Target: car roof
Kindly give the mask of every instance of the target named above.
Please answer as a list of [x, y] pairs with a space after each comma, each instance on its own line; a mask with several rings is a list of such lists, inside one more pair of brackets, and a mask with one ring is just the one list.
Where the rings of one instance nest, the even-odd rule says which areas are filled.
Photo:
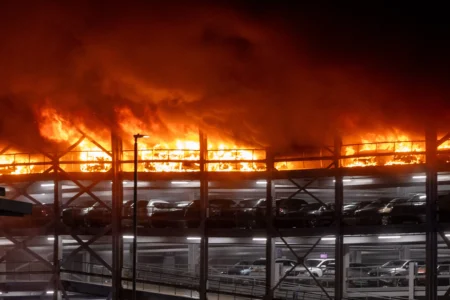
[[154, 199], [156, 200], [151, 199], [153, 200], [149, 200], [149, 204], [147, 205], [151, 205], [157, 203], [169, 203], [169, 202], [164, 200], [160, 200]]

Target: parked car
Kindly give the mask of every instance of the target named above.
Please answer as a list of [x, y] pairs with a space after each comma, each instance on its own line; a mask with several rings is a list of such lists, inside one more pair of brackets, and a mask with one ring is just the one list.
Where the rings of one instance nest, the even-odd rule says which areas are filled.
[[392, 223], [391, 220], [391, 215], [393, 207], [396, 205], [407, 202], [409, 198], [394, 198], [394, 199], [390, 201], [387, 205], [380, 209], [379, 212], [382, 216], [380, 217], [382, 218], [381, 221], [382, 225], [388, 225]]
[[349, 217], [354, 215], [355, 211], [363, 208], [372, 202], [373, 201], [359, 201], [361, 202], [356, 202], [348, 203], [343, 205], [342, 214], [344, 217], [347, 216]]
[[390, 202], [397, 197], [383, 197], [371, 202], [371, 203], [362, 208], [355, 211], [354, 214], [355, 220], [357, 225], [382, 225], [382, 218], [383, 214], [379, 210], [383, 208]]
[[[449, 286], [450, 284], [450, 261], [445, 261], [443, 262], [438, 264], [437, 270], [436, 275], [437, 273], [437, 281], [439, 286]], [[426, 282], [426, 265], [418, 265], [416, 285], [425, 286]]]
[[89, 210], [89, 208], [93, 206], [96, 202], [96, 200], [86, 200], [82, 201], [75, 201], [71, 203], [68, 207], [62, 210], [62, 222], [66, 225], [72, 227], [77, 227], [85, 225], [85, 217]]
[[[199, 228], [201, 221], [201, 213], [200, 200], [193, 200], [188, 205], [178, 206], [173, 206], [170, 208], [154, 210], [150, 218], [150, 223], [153, 228], [163, 228], [167, 227], [176, 228], [182, 227], [195, 228]], [[237, 205], [237, 201], [229, 199], [211, 199], [209, 202], [209, 216], [207, 225], [211, 227], [233, 227], [235, 223], [234, 218], [230, 218], [227, 213], [222, 214], [222, 212], [231, 209]]]
[[[391, 223], [394, 224], [415, 223], [413, 224], [425, 223], [426, 219], [426, 202], [427, 196], [423, 194], [417, 194], [403, 203], [398, 204], [393, 206], [390, 216]], [[450, 222], [450, 194], [438, 194], [437, 204], [438, 208], [438, 218], [440, 222]]]
[[186, 209], [190, 204], [181, 206], [175, 204], [169, 208], [154, 211], [150, 217], [149, 223], [152, 228], [180, 228], [185, 226], [184, 218]]
[[381, 286], [403, 286], [407, 285], [408, 280], [403, 277], [409, 275], [409, 264], [412, 262], [415, 266], [416, 269], [418, 265], [424, 265], [424, 261], [410, 260], [394, 260], [386, 263], [381, 266], [381, 267], [373, 269], [368, 272], [368, 276], [373, 277], [377, 277], [377, 279], [370, 279], [369, 282], [370, 285]]
[[[265, 274], [266, 266], [266, 260], [265, 258], [262, 258], [255, 260], [250, 267], [251, 273], [251, 275], [261, 275]], [[282, 274], [284, 274], [292, 269], [296, 264], [297, 263], [293, 260], [287, 259], [276, 259], [274, 263], [281, 264], [282, 271], [281, 269]], [[293, 277], [297, 270], [297, 268], [301, 268], [299, 264], [293, 271], [292, 275]]]
[[322, 277], [325, 271], [329, 265], [333, 265], [335, 263], [335, 259], [308, 259], [303, 262], [308, 269], [308, 271], [304, 266], [300, 265], [294, 269], [294, 274], [292, 275], [299, 276], [310, 276], [310, 272], [313, 276], [318, 277]]
[[88, 227], [102, 227], [111, 224], [112, 218], [112, 211], [111, 207], [103, 205], [99, 202], [98, 202], [89, 208], [87, 213], [85, 217], [85, 225]]
[[367, 278], [367, 273], [371, 271], [373, 267], [360, 263], [350, 263], [348, 268], [345, 270], [347, 277], [349, 286], [352, 287], [365, 287], [369, 286], [369, 282]]
[[54, 215], [53, 204], [32, 204], [32, 211], [30, 215], [25, 215], [20, 217], [12, 216], [4, 216], [0, 217], [4, 226], [18, 228], [25, 228], [40, 227], [45, 225], [52, 220]]
[[249, 275], [251, 272], [251, 262], [247, 261], [240, 261], [227, 270], [222, 272], [222, 274], [229, 275]]
[[255, 208], [260, 201], [260, 199], [244, 199], [239, 201], [234, 210], [230, 210], [223, 213], [228, 214], [232, 213], [235, 220], [235, 227], [240, 228], [245, 228], [250, 229], [255, 227], [256, 223], [254, 218], [255, 214]]
[[311, 227], [328, 226], [332, 224], [335, 218], [335, 204], [333, 203], [326, 203], [323, 205], [321, 205], [318, 209], [310, 211], [306, 214], [307, 221], [309, 226]]
[[319, 209], [323, 204], [316, 202], [314, 203], [310, 203], [305, 205], [301, 205], [299, 209], [295, 210], [286, 211], [282, 217], [275, 218], [275, 226], [282, 228], [292, 228], [294, 227], [299, 228], [306, 227], [310, 225], [310, 220], [315, 216], [310, 214], [310, 213]]
[[[226, 227], [234, 227], [235, 222], [234, 218], [230, 218], [228, 212], [233, 209], [234, 206], [235, 208], [238, 202], [234, 200], [228, 199], [212, 199], [208, 201], [209, 203], [209, 216], [207, 220], [207, 226], [212, 227], [217, 227], [221, 228]], [[184, 220], [186, 227], [191, 228], [199, 228], [201, 221], [201, 205], [200, 200], [195, 200], [186, 208], [184, 216]]]
[[[153, 213], [159, 210], [165, 210], [170, 208], [174, 205], [164, 200], [156, 200], [150, 199], [152, 200], [137, 200], [137, 224], [140, 226], [151, 227], [151, 217]], [[133, 208], [134, 206], [132, 201], [126, 210], [127, 214], [123, 218], [123, 226], [132, 226], [133, 222]]]

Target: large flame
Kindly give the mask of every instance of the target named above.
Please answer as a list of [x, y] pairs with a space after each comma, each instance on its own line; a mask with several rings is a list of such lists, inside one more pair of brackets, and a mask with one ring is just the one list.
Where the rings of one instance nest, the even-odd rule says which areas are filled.
[[[158, 125], [144, 123], [132, 113], [129, 108], [116, 109], [118, 123], [123, 135], [124, 147], [123, 156], [122, 169], [127, 172], [133, 171], [134, 152], [132, 148], [134, 134], [139, 133], [149, 134], [149, 138], [139, 139], [138, 156], [139, 161], [138, 168], [139, 172], [196, 172], [200, 170], [200, 146], [198, 131], [181, 126], [169, 128], [163, 128]], [[90, 130], [79, 120], [74, 121], [58, 113], [54, 108], [46, 107], [39, 110], [39, 131], [44, 138], [57, 143], [63, 143], [72, 147], [68, 153], [63, 153], [59, 159], [62, 168], [69, 172], [108, 172], [112, 165], [110, 137], [95, 130]], [[344, 167], [357, 167], [419, 164], [425, 162], [425, 142], [413, 140], [406, 134], [396, 132], [388, 134], [370, 134], [362, 136], [359, 144], [345, 145], [342, 150], [343, 157], [340, 164]], [[206, 167], [208, 171], [266, 171], [265, 150], [257, 150], [230, 142], [226, 142], [222, 139], [209, 137], [207, 148]], [[51, 161], [43, 155], [23, 154], [13, 148], [2, 146], [0, 150], [0, 174], [20, 174], [44, 172], [51, 165]], [[331, 161], [315, 160], [311, 162], [305, 161], [288, 161], [277, 162], [275, 167], [279, 170], [318, 168], [326, 168]], [[450, 149], [450, 139], [439, 145], [439, 150]]]
[[351, 157], [343, 160], [343, 166], [348, 167], [357, 167], [378, 166], [383, 165], [387, 166], [392, 165], [396, 165], [417, 164], [424, 163], [425, 159], [424, 150], [425, 152], [425, 143], [422, 141], [414, 141], [407, 134], [390, 133], [388, 134], [369, 134], [361, 139], [361, 144], [345, 146], [344, 149], [345, 156], [349, 156]]
[[[176, 130], [163, 129], [151, 124], [146, 124], [140, 120], [127, 108], [117, 108], [116, 112], [119, 125], [123, 132], [125, 147], [131, 148], [133, 141], [133, 135], [137, 133], [144, 133], [149, 134], [149, 139], [139, 139], [138, 156], [139, 162], [138, 169], [142, 172], [194, 172], [200, 170], [200, 143], [198, 139], [198, 132], [192, 129]], [[65, 170], [73, 172], [107, 172], [111, 167], [112, 158], [109, 153], [111, 148], [109, 138], [99, 135], [97, 131], [90, 130], [79, 120], [72, 122], [65, 116], [58, 113], [54, 108], [46, 107], [39, 110], [39, 126], [40, 134], [45, 138], [54, 142], [75, 145], [71, 151], [62, 156], [60, 160]], [[265, 165], [261, 160], [265, 160], [265, 150], [242, 149], [233, 143], [216, 143], [209, 140], [206, 161], [208, 171], [265, 171]], [[30, 169], [21, 168], [16, 166], [11, 170], [10, 164], [18, 163], [11, 157], [0, 155], [0, 166], [5, 165], [4, 170], [0, 169], [1, 173], [17, 174], [30, 173]], [[123, 155], [123, 171], [132, 171], [134, 154], [133, 150], [124, 150]], [[183, 137], [183, 139], [170, 139], [175, 136]]]

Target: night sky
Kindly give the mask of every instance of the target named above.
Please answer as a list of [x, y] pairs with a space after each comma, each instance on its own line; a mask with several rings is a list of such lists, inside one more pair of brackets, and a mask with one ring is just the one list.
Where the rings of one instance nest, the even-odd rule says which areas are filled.
[[115, 128], [118, 120], [117, 110], [126, 106], [155, 133], [172, 137], [200, 127], [210, 135], [223, 135], [246, 144], [267, 145], [282, 149], [326, 141], [335, 135], [354, 136], [367, 132], [405, 131], [421, 136], [425, 124], [436, 124], [445, 130], [450, 110], [448, 98], [449, 82], [450, 27], [445, 7], [434, 4], [420, 5], [402, 1], [394, 5], [387, 1], [334, 3], [318, 1], [313, 4], [285, 1], [132, 1], [125, 3], [115, 1], [0, 1], [0, 34], [2, 41], [0, 48], [0, 108], [5, 115], [0, 122], [0, 132], [5, 140], [17, 140], [17, 129], [26, 130], [28, 136], [19, 138], [33, 144], [38, 139], [39, 110], [46, 105], [53, 107], [75, 123], [82, 122], [90, 128]]

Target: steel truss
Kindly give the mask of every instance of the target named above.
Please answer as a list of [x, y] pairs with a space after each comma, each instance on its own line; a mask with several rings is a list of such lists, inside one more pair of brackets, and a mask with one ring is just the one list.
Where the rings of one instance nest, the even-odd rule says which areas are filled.
[[[371, 175], [374, 171], [391, 172], [426, 172], [427, 216], [426, 226], [416, 226], [414, 232], [426, 232], [427, 270], [434, 270], [437, 266], [437, 234], [441, 236], [446, 245], [450, 248], [450, 242], [437, 220], [437, 193], [438, 189], [437, 172], [443, 169], [437, 163], [438, 147], [450, 138], [450, 133], [438, 140], [435, 130], [426, 133], [426, 163], [421, 165], [392, 167], [371, 167], [359, 169], [346, 169], [341, 166], [341, 161], [347, 157], [342, 154], [342, 142], [337, 137], [333, 147], [322, 147], [320, 156], [316, 157], [305, 156], [291, 159], [294, 161], [303, 161], [318, 160], [327, 162], [322, 169], [308, 170], [277, 171], [275, 164], [286, 159], [278, 159], [267, 149], [265, 161], [267, 171], [250, 173], [228, 172], [209, 172], [207, 167], [208, 163], [207, 137], [200, 132], [200, 165], [199, 172], [175, 174], [146, 173], [139, 177], [151, 180], [161, 179], [170, 180], [172, 176], [200, 180], [201, 222], [199, 230], [201, 238], [200, 247], [200, 278], [198, 286], [201, 299], [207, 299], [208, 287], [208, 238], [212, 236], [233, 236], [229, 230], [210, 230], [205, 226], [209, 215], [208, 200], [208, 182], [212, 180], [226, 180], [240, 178], [266, 179], [266, 247], [265, 299], [273, 299], [276, 291], [287, 275], [283, 276], [278, 282], [274, 282], [275, 248], [274, 239], [279, 238], [297, 259], [297, 265], [304, 265], [304, 260], [322, 240], [320, 234], [335, 235], [335, 246], [336, 270], [334, 292], [332, 296], [311, 273], [308, 268], [306, 268], [327, 299], [345, 300], [344, 252], [343, 237], [345, 231], [341, 222], [344, 185], [343, 180], [344, 176], [355, 175]], [[59, 217], [57, 217], [38, 232], [38, 236], [53, 233], [54, 238], [52, 260], [48, 260], [30, 249], [26, 246], [36, 235], [31, 235], [19, 239], [0, 223], [0, 234], [13, 244], [13, 248], [0, 257], [0, 263], [7, 260], [8, 253], [20, 248], [35, 260], [45, 265], [47, 269], [41, 274], [52, 274], [46, 288], [54, 290], [53, 299], [70, 299], [62, 284], [61, 273], [65, 273], [65, 266], [81, 251], [86, 251], [111, 273], [112, 287], [108, 299], [123, 299], [122, 287], [123, 247], [121, 220], [123, 197], [123, 180], [126, 175], [122, 170], [123, 152], [121, 139], [112, 133], [110, 151], [80, 131], [81, 137], [64, 152], [55, 154], [38, 151], [51, 162], [38, 163], [49, 167], [38, 175], [22, 175], [36, 180], [40, 178], [51, 179], [54, 183], [54, 216], [60, 216], [61, 209], [85, 194], [112, 211], [112, 224], [83, 242], [78, 231], [64, 226]], [[303, 192], [322, 204], [322, 200], [307, 189], [319, 177], [332, 177], [335, 182], [335, 220], [329, 228], [306, 231], [301, 229], [279, 230], [273, 226], [272, 212], [276, 191], [274, 181], [278, 179], [288, 179], [298, 190], [288, 197], [292, 198]], [[94, 173], [80, 177], [91, 178], [90, 184], [84, 185], [76, 174], [64, 170], [61, 165], [69, 163], [84, 164], [86, 161], [65, 161], [64, 157], [78, 146], [86, 138], [112, 159], [105, 162], [111, 165], [111, 169], [103, 173]], [[36, 204], [41, 203], [27, 192], [33, 181], [17, 183], [18, 175], [3, 176], [4, 181], [14, 190], [13, 199], [23, 197]], [[306, 254], [299, 256], [285, 238], [292, 236], [309, 236], [317, 234], [316, 241]], [[92, 249], [91, 245], [105, 235], [112, 235], [112, 263], [108, 263]], [[112, 181], [112, 208], [96, 196], [92, 189], [105, 180]], [[66, 202], [62, 204], [62, 195], [61, 184], [62, 180], [70, 180], [81, 190]], [[435, 272], [427, 272], [426, 299], [437, 300], [437, 280]], [[62, 239], [63, 235], [69, 235], [78, 243], [78, 247], [62, 260]], [[295, 179], [314, 178], [302, 185]], [[11, 147], [7, 146], [0, 151], [0, 155], [6, 153]]]

